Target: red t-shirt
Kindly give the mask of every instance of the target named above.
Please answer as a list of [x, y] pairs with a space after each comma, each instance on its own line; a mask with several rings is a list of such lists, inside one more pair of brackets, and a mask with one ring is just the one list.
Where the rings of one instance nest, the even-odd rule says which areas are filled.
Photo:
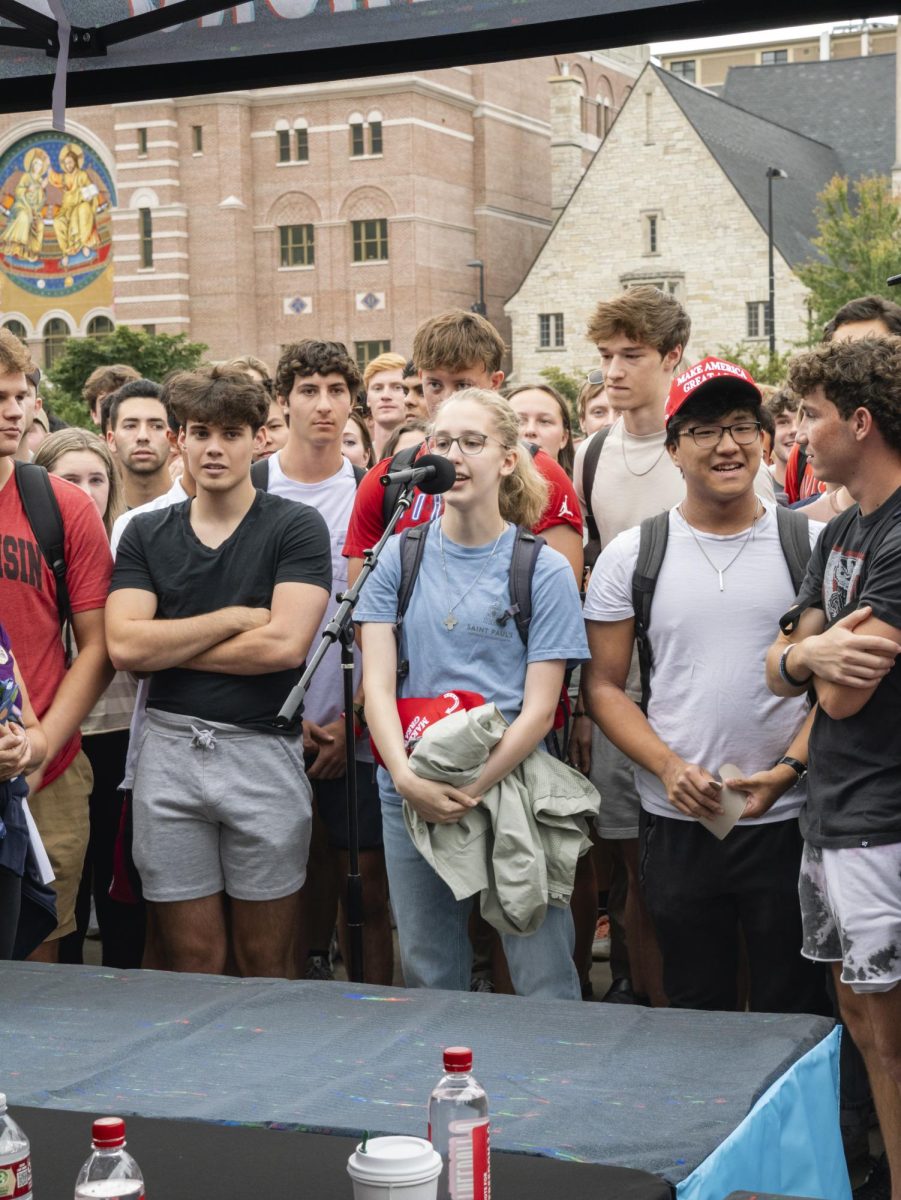
[[804, 471], [799, 486], [798, 479], [798, 464], [800, 453], [800, 443], [795, 443], [790, 452], [787, 462], [785, 479], [787, 496], [790, 503], [794, 503], [799, 500], [811, 498], [826, 491], [826, 485], [815, 478], [812, 467], [809, 463], [805, 463]]
[[[56, 582], [28, 522], [13, 475], [0, 490], [0, 617], [10, 636], [15, 655], [37, 717], [41, 718], [50, 706], [65, 674], [65, 656], [56, 600]], [[68, 586], [73, 614], [105, 607], [112, 566], [107, 535], [94, 502], [76, 486], [51, 474], [51, 484], [60, 507], [64, 528]], [[46, 786], [65, 771], [78, 752], [81, 740], [77, 731], [45, 769], [43, 782]]]
[[[385, 528], [382, 510], [384, 491], [379, 478], [390, 469], [391, 459], [384, 459], [367, 473], [358, 488], [343, 549], [344, 556], [362, 558], [365, 551], [377, 543]], [[543, 450], [539, 450], [532, 461], [549, 486], [548, 502], [540, 520], [532, 529], [537, 535], [554, 526], [569, 525], [581, 535], [583, 526], [580, 507], [573, 483], [554, 459]], [[397, 533], [406, 528], [426, 523], [440, 515], [443, 497], [427, 495], [416, 489], [412, 505], [402, 516], [396, 528]]]

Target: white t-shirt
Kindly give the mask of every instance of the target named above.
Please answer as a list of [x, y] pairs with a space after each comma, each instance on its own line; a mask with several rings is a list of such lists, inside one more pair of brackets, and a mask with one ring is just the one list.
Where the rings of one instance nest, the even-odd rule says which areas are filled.
[[[348, 583], [348, 560], [342, 553], [357, 486], [352, 464], [344, 458], [338, 472], [325, 480], [313, 483], [303, 483], [287, 477], [281, 467], [280, 451], [269, 457], [268, 493], [316, 508], [325, 521], [330, 534], [332, 565], [333, 597], [346, 590]], [[314, 676], [304, 701], [304, 717], [320, 726], [335, 721], [344, 709], [343, 687], [340, 663], [340, 645], [336, 642], [328, 650]], [[317, 648], [324, 628], [334, 614], [336, 603], [328, 607], [311, 645], [310, 654]], [[354, 690], [359, 687], [362, 671], [360, 649], [355, 647]], [[369, 762], [368, 740], [360, 739], [357, 744], [357, 757]]]
[[[643, 437], [627, 433], [621, 417], [611, 427], [604, 442], [597, 465], [592, 492], [592, 510], [597, 523], [602, 546], [608, 546], [618, 534], [638, 524], [644, 519], [679, 504], [685, 497], [685, 482], [665, 447], [665, 429]], [[583, 465], [590, 437], [578, 447], [573, 474], [574, 484], [584, 514], [587, 508], [583, 485]], [[762, 462], [755, 481], [755, 490], [765, 504], [776, 501], [773, 482], [768, 470]]]
[[[723, 568], [734, 559], [724, 576], [724, 590], [720, 592], [718, 575], [704, 558], [680, 512], [670, 510], [669, 539], [654, 594], [649, 631], [653, 660], [648, 721], [661, 740], [686, 761], [698, 763], [716, 775], [723, 764], [732, 763], [746, 776], [772, 767], [784, 754], [804, 720], [808, 707], [806, 697], [782, 698], [771, 694], [765, 680], [765, 654], [774, 637], [779, 617], [791, 606], [796, 596], [781, 547], [774, 507], [768, 506], [745, 546], [746, 531], [726, 536], [693, 531], [712, 562]], [[592, 574], [584, 608], [587, 620], [611, 622], [633, 618], [632, 577], [637, 562], [640, 531], [634, 527], [617, 536], [603, 551]], [[664, 786], [654, 774], [635, 765], [637, 787], [644, 811], [669, 818], [692, 820], [669, 804]], [[803, 784], [788, 790], [763, 818], [738, 822], [744, 825], [767, 823], [795, 816], [806, 798]], [[823, 526], [811, 521], [810, 536], [812, 546]]]

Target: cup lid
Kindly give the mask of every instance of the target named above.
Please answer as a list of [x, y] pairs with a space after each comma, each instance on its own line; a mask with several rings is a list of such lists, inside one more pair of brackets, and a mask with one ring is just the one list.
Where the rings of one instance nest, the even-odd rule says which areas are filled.
[[368, 1139], [365, 1154], [360, 1144], [348, 1160], [348, 1172], [354, 1177], [371, 1181], [416, 1182], [423, 1178], [430, 1178], [439, 1173], [441, 1168], [441, 1157], [427, 1140], [412, 1136], [392, 1135]]

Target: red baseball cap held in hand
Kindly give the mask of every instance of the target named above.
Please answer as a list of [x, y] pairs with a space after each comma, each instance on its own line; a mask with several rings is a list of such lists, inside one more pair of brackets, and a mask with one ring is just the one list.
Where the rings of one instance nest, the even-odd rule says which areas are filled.
[[[459, 710], [467, 710], [478, 707], [486, 703], [485, 697], [480, 694], [463, 690], [450, 690], [437, 697], [411, 697], [397, 699], [397, 708], [403, 730], [404, 742], [409, 755], [427, 728], [444, 718]], [[374, 741], [369, 739], [377, 764], [385, 766]]]
[[693, 399], [707, 389], [711, 391], [717, 388], [717, 394], [733, 393], [737, 404], [750, 404], [756, 407], [762, 405], [762, 396], [750, 374], [741, 366], [716, 357], [707, 357], [674, 379], [666, 402], [664, 417], [667, 425], [689, 399]]

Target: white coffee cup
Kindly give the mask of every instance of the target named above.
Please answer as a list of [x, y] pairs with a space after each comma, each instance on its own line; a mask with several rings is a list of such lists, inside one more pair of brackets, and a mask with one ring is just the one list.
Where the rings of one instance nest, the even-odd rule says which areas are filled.
[[355, 1200], [435, 1200], [437, 1193], [437, 1181], [442, 1169], [441, 1157], [427, 1140], [409, 1136], [396, 1135], [368, 1139], [364, 1154], [361, 1142], [348, 1161], [347, 1170], [353, 1182]]

